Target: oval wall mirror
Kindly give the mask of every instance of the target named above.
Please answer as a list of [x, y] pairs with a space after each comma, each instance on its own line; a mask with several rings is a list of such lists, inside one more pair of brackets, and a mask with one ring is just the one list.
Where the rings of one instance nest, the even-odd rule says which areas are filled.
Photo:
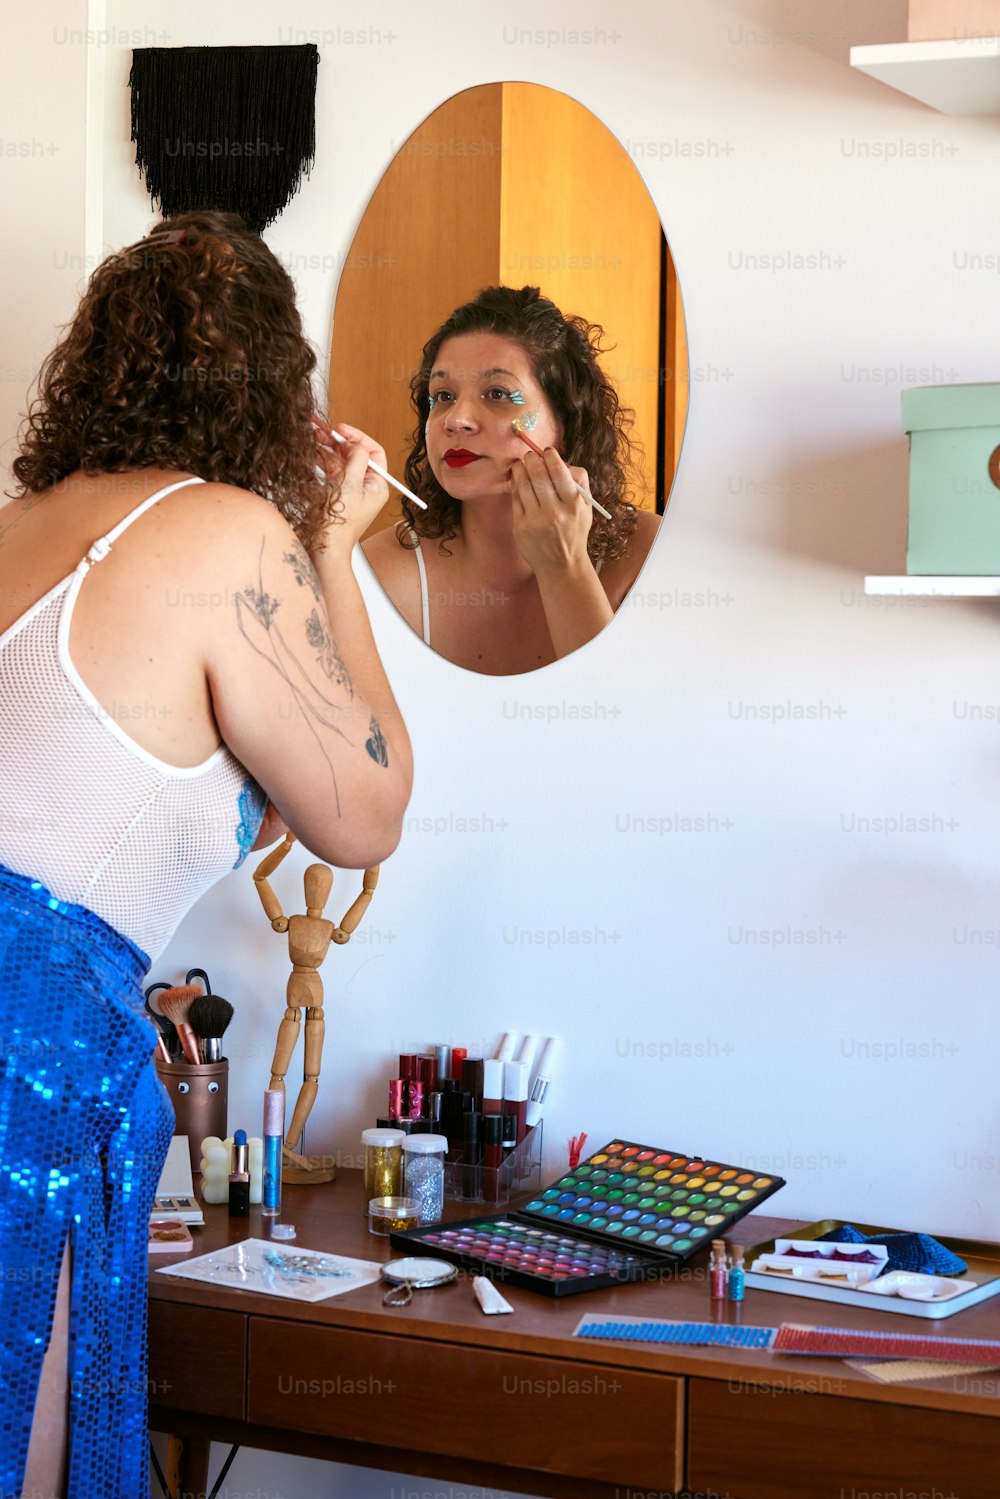
[[440, 655], [470, 670], [501, 676], [532, 671], [570, 653], [602, 630], [627, 596], [655, 538], [674, 480], [687, 411], [688, 363], [683, 308], [672, 257], [655, 209], [632, 159], [605, 126], [570, 96], [535, 84], [504, 83], [471, 88], [445, 102], [402, 144], [366, 208], [340, 280], [335, 307], [329, 388], [330, 419], [350, 421], [384, 445], [390, 471], [428, 504], [425, 511], [394, 495], [362, 542], [367, 561], [404, 620]]

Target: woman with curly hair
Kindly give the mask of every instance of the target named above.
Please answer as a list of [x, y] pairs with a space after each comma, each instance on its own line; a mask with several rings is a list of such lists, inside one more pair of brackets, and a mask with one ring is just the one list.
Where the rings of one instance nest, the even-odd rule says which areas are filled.
[[43, 366], [13, 469], [21, 488], [0, 513], [0, 1221], [0, 1385], [3, 1389], [0, 1493], [136, 1498], [147, 1493], [145, 1332], [148, 1216], [174, 1119], [153, 1067], [155, 1032], [144, 1012], [141, 981], [188, 909], [217, 879], [289, 828], [320, 858], [353, 869], [380, 862], [396, 847], [413, 774], [408, 738], [378, 656], [350, 562], [352, 547], [386, 501], [388, 488], [366, 466], [383, 451], [349, 426], [341, 460], [316, 412], [311, 380], [316, 358], [304, 338], [290, 278], [261, 240], [234, 216], [202, 212], [175, 217], [97, 267], [71, 323]]
[[[599, 363], [601, 329], [577, 317], [568, 318], [535, 287], [496, 286], [455, 310], [427, 343], [410, 394], [418, 418], [405, 481], [428, 505], [426, 512], [404, 500], [404, 521], [367, 539], [363, 551], [402, 617], [442, 656], [471, 670], [498, 676], [532, 671], [574, 651], [604, 628], [634, 583], [658, 528], [657, 516], [636, 509], [628, 500], [634, 469], [628, 432], [629, 418]], [[513, 427], [516, 418], [544, 455], [529, 450]], [[581, 496], [577, 484], [599, 501], [611, 518], [606, 520]], [[437, 548], [422, 547], [421, 539], [438, 539]]]

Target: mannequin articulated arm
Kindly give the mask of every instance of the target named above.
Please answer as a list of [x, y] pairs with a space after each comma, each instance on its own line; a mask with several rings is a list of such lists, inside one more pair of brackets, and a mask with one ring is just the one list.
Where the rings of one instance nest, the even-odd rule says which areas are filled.
[[362, 891], [343, 918], [333, 934], [334, 944], [342, 945], [347, 943], [361, 921], [371, 902], [378, 880], [380, 865], [365, 870]]
[[288, 928], [288, 920], [284, 916], [279, 902], [268, 882], [268, 878], [286, 857], [297, 838], [289, 831], [280, 845], [265, 857], [254, 872], [253, 879], [264, 910], [274, 930], [278, 932], [285, 932]]

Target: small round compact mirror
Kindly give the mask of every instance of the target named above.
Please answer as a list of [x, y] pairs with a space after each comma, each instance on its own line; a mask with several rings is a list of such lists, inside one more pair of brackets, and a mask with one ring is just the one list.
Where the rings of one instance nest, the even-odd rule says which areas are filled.
[[388, 1262], [381, 1269], [381, 1278], [391, 1286], [383, 1295], [383, 1304], [395, 1306], [405, 1306], [410, 1302], [414, 1290], [433, 1288], [447, 1284], [457, 1277], [458, 1271], [456, 1266], [445, 1261], [414, 1256], [395, 1259]]

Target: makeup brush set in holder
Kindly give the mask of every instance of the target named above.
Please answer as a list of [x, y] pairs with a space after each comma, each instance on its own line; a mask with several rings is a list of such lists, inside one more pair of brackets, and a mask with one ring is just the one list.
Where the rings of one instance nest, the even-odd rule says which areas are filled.
[[[145, 990], [146, 1008], [159, 1033], [155, 1061], [158, 1074], [171, 1099], [176, 1117], [175, 1134], [188, 1137], [193, 1172], [201, 1171], [200, 1142], [211, 1135], [222, 1139], [227, 1137], [229, 1061], [222, 1054], [223, 1037], [234, 1013], [231, 1002], [212, 992], [208, 974], [196, 967], [188, 972], [183, 985], [154, 983]], [[205, 984], [203, 993], [195, 982], [198, 978]]]

